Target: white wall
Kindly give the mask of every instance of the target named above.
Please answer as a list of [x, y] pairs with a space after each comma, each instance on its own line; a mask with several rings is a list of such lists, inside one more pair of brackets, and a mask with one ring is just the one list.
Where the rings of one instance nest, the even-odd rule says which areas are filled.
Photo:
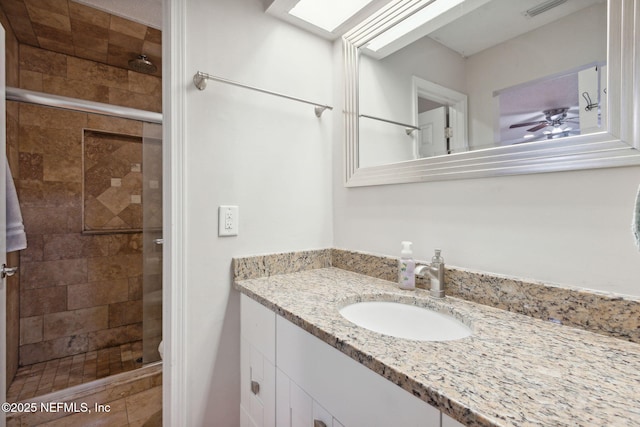
[[[334, 134], [334, 187], [333, 210], [335, 247], [398, 257], [402, 239], [414, 241], [414, 253], [418, 259], [430, 260], [434, 248], [442, 248], [447, 264], [476, 270], [539, 280], [547, 282], [640, 296], [640, 253], [632, 241], [631, 224], [635, 196], [640, 184], [640, 167], [632, 167], [409, 184], [351, 188], [344, 188], [342, 136], [341, 122], [337, 122]], [[336, 67], [342, 66], [339, 50], [335, 45], [334, 62]]]
[[[640, 167], [632, 167], [406, 184], [348, 188], [344, 187], [343, 131], [341, 122], [335, 122], [334, 137], [333, 197], [334, 247], [399, 257], [400, 241], [412, 240], [416, 259], [431, 260], [434, 248], [442, 248], [446, 264], [476, 270], [629, 295], [640, 296], [640, 254], [633, 241], [631, 224], [636, 193], [640, 184]], [[339, 70], [341, 65], [340, 45], [334, 45], [334, 65]], [[337, 103], [341, 102], [342, 85], [336, 84], [334, 98]]]
[[634, 245], [630, 228], [636, 191], [640, 182], [640, 167], [634, 167], [424, 183], [354, 188], [343, 188], [341, 173], [341, 152], [336, 149], [334, 187], [334, 247], [398, 256], [402, 239], [413, 241], [416, 258], [427, 260], [431, 258], [434, 248], [441, 248], [447, 264], [483, 271], [535, 279], [560, 284], [640, 296], [640, 254]]
[[[420, 258], [429, 258], [434, 247], [442, 247], [448, 263], [469, 268], [639, 295], [640, 256], [633, 244], [630, 231], [633, 198], [640, 179], [640, 168], [630, 168], [349, 189], [343, 187], [340, 48], [281, 22], [263, 13], [261, 0], [188, 0], [186, 24], [186, 97], [185, 182], [186, 332], [187, 425], [237, 426], [239, 422], [239, 297], [231, 287], [231, 256], [336, 246], [396, 256], [400, 240], [411, 239]], [[335, 109], [317, 120], [311, 107], [213, 82], [203, 93], [195, 89], [189, 78], [197, 70], [335, 105]], [[240, 236], [220, 239], [216, 237], [217, 207], [222, 204], [240, 205]]]
[[[331, 149], [332, 116], [340, 118], [338, 111], [326, 112], [320, 120], [314, 115], [313, 107], [214, 82], [202, 93], [189, 80], [197, 70], [264, 88], [326, 103], [332, 104], [332, 48], [330, 43], [281, 22], [264, 13], [261, 0], [187, 0], [186, 5], [186, 67], [188, 79], [184, 84], [186, 92], [186, 128], [184, 169], [186, 174], [186, 332], [187, 412], [189, 426], [239, 426], [239, 295], [231, 286], [231, 258], [235, 256], [328, 247], [332, 246]], [[235, 204], [240, 206], [239, 237], [217, 238], [217, 207], [222, 204]]]

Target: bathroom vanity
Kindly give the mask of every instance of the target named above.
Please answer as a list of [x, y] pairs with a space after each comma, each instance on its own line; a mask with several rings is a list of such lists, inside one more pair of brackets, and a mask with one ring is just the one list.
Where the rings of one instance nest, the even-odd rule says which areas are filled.
[[[241, 354], [242, 384], [251, 385], [242, 389], [241, 426], [315, 426], [342, 427], [346, 425], [364, 425], [441, 426], [441, 412], [423, 401], [401, 389], [365, 367], [247, 296], [242, 294], [241, 305], [242, 339]], [[462, 425], [445, 415], [447, 421], [442, 425], [452, 427]]]
[[[461, 426], [506, 426], [543, 425], [547, 426], [640, 425], [640, 344], [558, 324], [452, 297], [439, 300], [431, 298], [426, 290], [400, 291], [393, 282], [326, 266], [284, 275], [269, 271], [265, 277], [244, 279], [238, 276], [234, 286], [241, 292], [242, 345], [241, 412], [242, 425], [341, 426]], [[452, 315], [472, 328], [471, 337], [450, 341], [415, 341], [391, 337], [356, 326], [340, 315], [340, 307], [359, 301], [392, 301], [427, 307]]]

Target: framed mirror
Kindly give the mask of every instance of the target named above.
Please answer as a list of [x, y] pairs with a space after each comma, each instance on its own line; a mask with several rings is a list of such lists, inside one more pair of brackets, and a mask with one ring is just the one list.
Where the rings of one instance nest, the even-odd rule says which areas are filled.
[[640, 164], [640, 79], [637, 75], [639, 51], [634, 35], [638, 28], [638, 13], [632, 0], [394, 0], [343, 37], [345, 77], [345, 186], [363, 186], [623, 166]]

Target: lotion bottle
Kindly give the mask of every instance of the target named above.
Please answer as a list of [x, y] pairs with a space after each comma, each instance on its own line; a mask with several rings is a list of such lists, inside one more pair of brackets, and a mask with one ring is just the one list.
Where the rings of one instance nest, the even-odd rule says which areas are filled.
[[413, 259], [411, 247], [412, 242], [407, 241], [403, 241], [402, 244], [401, 256], [399, 260], [398, 273], [398, 284], [401, 289], [410, 290], [415, 289], [415, 276], [414, 272], [415, 268], [415, 260]]

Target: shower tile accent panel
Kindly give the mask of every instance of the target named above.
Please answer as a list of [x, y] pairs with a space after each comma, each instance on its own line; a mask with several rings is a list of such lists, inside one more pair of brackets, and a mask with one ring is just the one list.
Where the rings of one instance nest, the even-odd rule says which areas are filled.
[[117, 134], [111, 134], [85, 131], [84, 144], [84, 231], [129, 231], [142, 229], [142, 203], [141, 199], [142, 191], [142, 138]]
[[[123, 189], [140, 181], [131, 170], [131, 163], [140, 164], [140, 170], [145, 169], [133, 148], [141, 147], [142, 123], [136, 121], [61, 110], [26, 104], [17, 104], [19, 121], [18, 131], [20, 169], [16, 181], [29, 247], [20, 253], [21, 274], [20, 281], [20, 326], [19, 361], [22, 366], [115, 346], [142, 339], [142, 233], [131, 231], [92, 235], [83, 234], [83, 137], [87, 128], [100, 138], [107, 134], [106, 146], [89, 150], [91, 165], [96, 166], [96, 159], [104, 157], [105, 171], [123, 171], [120, 175], [107, 177], [108, 188], [92, 194], [99, 195], [111, 187], [111, 177], [121, 178]], [[116, 214], [110, 211], [110, 217], [141, 227], [140, 223], [132, 220], [133, 215], [127, 216], [126, 208]], [[127, 156], [133, 156], [126, 167], [119, 163]], [[95, 181], [90, 189], [100, 188]]]

